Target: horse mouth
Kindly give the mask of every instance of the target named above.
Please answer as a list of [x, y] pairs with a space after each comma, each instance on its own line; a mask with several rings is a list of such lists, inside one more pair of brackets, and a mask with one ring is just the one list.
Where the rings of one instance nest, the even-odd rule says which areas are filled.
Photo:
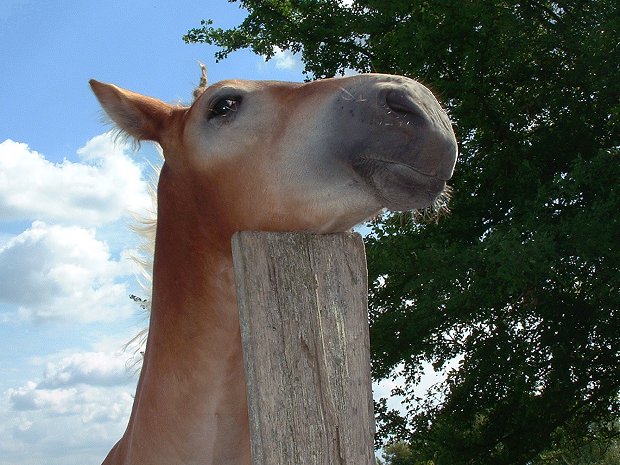
[[385, 208], [394, 211], [405, 211], [430, 207], [446, 188], [446, 180], [434, 174], [425, 172], [409, 164], [381, 158], [369, 157], [362, 157], [354, 166], [357, 172], [365, 178], [374, 190]]

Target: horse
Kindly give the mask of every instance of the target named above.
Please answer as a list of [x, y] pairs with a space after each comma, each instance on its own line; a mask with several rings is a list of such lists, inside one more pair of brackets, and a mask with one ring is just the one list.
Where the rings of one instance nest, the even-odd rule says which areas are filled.
[[237, 230], [327, 233], [344, 232], [384, 210], [401, 211], [426, 208], [446, 192], [446, 183], [452, 176], [457, 156], [457, 143], [449, 118], [429, 89], [415, 80], [397, 75], [367, 74], [302, 83], [270, 81], [225, 80], [208, 86], [203, 79], [190, 106], [175, 105], [92, 79], [90, 85], [106, 114], [123, 134], [137, 141], [153, 141], [161, 146], [164, 155], [157, 190], [157, 217], [149, 330], [138, 384], [126, 431], [104, 460], [103, 465], [150, 464], [250, 465], [251, 461], [247, 399], [230, 239]]

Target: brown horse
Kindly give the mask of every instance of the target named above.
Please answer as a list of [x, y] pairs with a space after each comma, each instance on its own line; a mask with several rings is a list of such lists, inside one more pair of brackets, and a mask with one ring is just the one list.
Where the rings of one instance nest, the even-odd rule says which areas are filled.
[[137, 140], [153, 140], [161, 145], [165, 158], [158, 183], [158, 206], [150, 329], [144, 359], [131, 416], [125, 434], [108, 455], [103, 464], [159, 464], [246, 465], [250, 463], [248, 416], [236, 296], [232, 273], [231, 236], [238, 230], [342, 232], [386, 208], [397, 211], [428, 207], [444, 191], [447, 180], [451, 177], [457, 155], [457, 143], [448, 118], [430, 91], [418, 82], [399, 76], [370, 74], [305, 83], [261, 82], [229, 80], [200, 89], [191, 107], [175, 106], [107, 84], [91, 80], [91, 86], [104, 109], [120, 130]]

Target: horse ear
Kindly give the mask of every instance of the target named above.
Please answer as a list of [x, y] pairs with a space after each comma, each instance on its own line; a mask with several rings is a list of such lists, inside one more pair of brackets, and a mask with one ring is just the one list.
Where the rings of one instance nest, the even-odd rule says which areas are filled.
[[92, 89], [106, 113], [119, 128], [130, 136], [139, 141], [148, 140], [159, 142], [172, 113], [172, 107], [157, 99], [145, 96], [123, 89], [111, 84], [102, 83], [95, 80], [88, 81]]

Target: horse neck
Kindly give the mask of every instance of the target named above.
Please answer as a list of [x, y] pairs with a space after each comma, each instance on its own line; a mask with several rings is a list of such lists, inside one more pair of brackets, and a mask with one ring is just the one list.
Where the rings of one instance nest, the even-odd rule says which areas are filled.
[[[163, 168], [158, 189], [158, 219], [153, 276], [153, 292], [150, 327], [144, 361], [128, 431], [135, 436], [132, 440], [136, 445], [145, 439], [168, 442], [178, 455], [156, 459], [179, 460], [183, 454], [190, 456], [213, 457], [213, 463], [244, 463], [240, 458], [248, 454], [247, 409], [238, 315], [233, 277], [230, 232], [226, 232], [225, 221], [215, 205], [209, 205], [208, 196], [194, 195], [192, 183], [180, 183], [169, 177]], [[160, 437], [162, 429], [172, 435]]]
[[[151, 351], [161, 348], [167, 355], [176, 357], [182, 353], [201, 353], [206, 363], [211, 355], [218, 362], [231, 346], [231, 337], [239, 334], [239, 324], [234, 285], [230, 238], [232, 233], [226, 226], [226, 220], [212, 200], [208, 193], [201, 193], [193, 179], [176, 179], [163, 167], [158, 190], [158, 219], [153, 274], [153, 289], [150, 332]], [[183, 363], [176, 359], [174, 363]]]

